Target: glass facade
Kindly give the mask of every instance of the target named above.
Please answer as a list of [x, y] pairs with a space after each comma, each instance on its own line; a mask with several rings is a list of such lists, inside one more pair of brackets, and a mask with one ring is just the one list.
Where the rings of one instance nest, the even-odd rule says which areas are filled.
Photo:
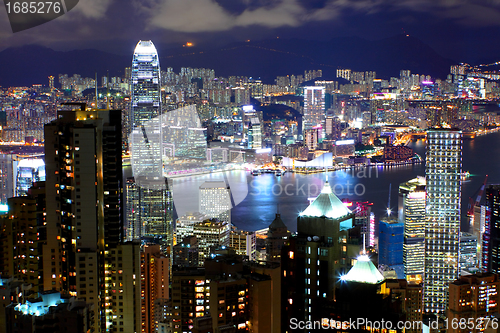
[[158, 55], [154, 44], [150, 41], [139, 41], [135, 49], [132, 62], [131, 85], [131, 111], [132, 131], [129, 141], [131, 145], [133, 173], [136, 178], [140, 176], [155, 177], [162, 177], [162, 171], [161, 144], [162, 140], [160, 119], [161, 111], [161, 92], [160, 67]]
[[424, 313], [440, 313], [444, 314], [447, 307], [448, 297], [448, 284], [459, 277], [459, 258], [461, 195], [462, 140], [462, 131], [451, 129], [430, 129], [427, 134], [428, 144], [426, 160], [426, 175], [427, 197], [425, 235]]
[[127, 179], [127, 238], [131, 240], [145, 237], [159, 239], [166, 242], [167, 247], [173, 247], [173, 223], [172, 218], [173, 204], [170, 190], [166, 179], [163, 173], [162, 148], [163, 137], [162, 132], [161, 88], [160, 65], [157, 51], [152, 41], [139, 41], [134, 51], [131, 70], [131, 98], [130, 117], [132, 124], [132, 131], [129, 137], [133, 178]]
[[399, 220], [404, 223], [403, 265], [405, 274], [407, 281], [414, 281], [418, 283], [422, 281], [424, 270], [425, 236], [425, 211], [426, 203], [425, 178], [420, 176], [400, 185], [399, 190], [400, 207], [399, 214]]
[[303, 130], [311, 129], [316, 126], [321, 125], [324, 129], [325, 125], [326, 116], [325, 107], [325, 87], [315, 87], [304, 87], [304, 107], [303, 126]]

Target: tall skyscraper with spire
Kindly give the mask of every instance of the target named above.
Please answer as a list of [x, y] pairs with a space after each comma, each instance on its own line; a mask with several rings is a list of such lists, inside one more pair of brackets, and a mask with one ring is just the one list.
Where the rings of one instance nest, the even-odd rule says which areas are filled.
[[459, 255], [460, 233], [461, 197], [462, 138], [462, 132], [457, 129], [437, 128], [428, 130], [427, 135], [428, 143], [426, 161], [426, 192], [427, 190], [425, 233], [424, 302], [424, 312], [431, 314], [445, 314], [448, 300], [448, 284], [456, 280], [459, 276]]
[[161, 121], [162, 123], [160, 65], [157, 51], [152, 41], [139, 41], [133, 55], [131, 73], [131, 95], [130, 118], [132, 125], [132, 131], [129, 136], [133, 177], [127, 179], [127, 238], [130, 240], [147, 237], [160, 239], [165, 248], [171, 248], [173, 244], [172, 199], [167, 180], [163, 175], [162, 149], [163, 139]]
[[160, 67], [158, 54], [154, 45], [151, 41], [139, 41], [135, 49], [132, 62], [131, 87], [131, 112], [130, 119], [132, 123], [132, 132], [129, 139], [132, 147], [132, 162], [134, 177], [144, 176], [149, 178], [162, 177], [162, 172], [161, 146], [162, 138], [162, 133], [160, 124], [161, 106], [161, 92]]

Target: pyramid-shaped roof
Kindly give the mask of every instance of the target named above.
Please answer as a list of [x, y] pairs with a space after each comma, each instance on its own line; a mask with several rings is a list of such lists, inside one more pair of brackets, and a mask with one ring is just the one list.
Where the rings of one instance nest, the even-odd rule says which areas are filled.
[[320, 217], [324, 216], [328, 218], [339, 218], [348, 215], [352, 213], [332, 191], [332, 190], [327, 180], [320, 194], [299, 216], [307, 216]]
[[348, 273], [340, 278], [344, 281], [364, 283], [371, 284], [377, 284], [383, 281], [384, 279], [383, 275], [382, 275], [370, 260], [367, 255], [362, 255], [357, 258], [357, 262], [355, 264]]
[[271, 224], [269, 226], [270, 229], [276, 229], [283, 228], [287, 228], [283, 221], [282, 220], [279, 213], [277, 213], [275, 218]]

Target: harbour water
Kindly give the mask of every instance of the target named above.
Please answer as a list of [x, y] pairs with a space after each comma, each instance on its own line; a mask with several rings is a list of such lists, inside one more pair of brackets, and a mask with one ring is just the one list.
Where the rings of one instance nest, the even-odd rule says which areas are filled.
[[[249, 171], [232, 171], [225, 174], [230, 184], [235, 206], [232, 210], [232, 222], [242, 230], [257, 230], [265, 228], [272, 222], [278, 209], [284, 222], [291, 231], [296, 231], [297, 215], [309, 205], [308, 199], [316, 197], [324, 184], [326, 175], [337, 197], [360, 201], [368, 201], [374, 204], [372, 209], [377, 219], [383, 216], [386, 212], [389, 201], [389, 187], [391, 183], [390, 206], [393, 212], [397, 211], [398, 185], [418, 176], [425, 176], [425, 163], [411, 165], [383, 166], [305, 175], [288, 172], [279, 177], [269, 173], [253, 177]], [[465, 215], [470, 197], [476, 195], [486, 175], [489, 175], [488, 183], [500, 183], [500, 132], [463, 141], [463, 170], [471, 173], [470, 179], [462, 184], [462, 231], [468, 231], [468, 225]], [[190, 203], [183, 210], [195, 211], [197, 207], [198, 184], [206, 180], [216, 180], [224, 177], [220, 172], [215, 174], [188, 177], [178, 182], [176, 188], [182, 190], [182, 197], [174, 197], [174, 203], [180, 200]], [[409, 144], [420, 156], [425, 157], [425, 140], [420, 140]]]

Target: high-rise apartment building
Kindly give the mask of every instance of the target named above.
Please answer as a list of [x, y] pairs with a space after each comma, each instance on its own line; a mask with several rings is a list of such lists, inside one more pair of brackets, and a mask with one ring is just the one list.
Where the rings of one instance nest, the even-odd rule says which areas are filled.
[[425, 234], [425, 254], [424, 313], [437, 313], [444, 314], [448, 303], [448, 284], [459, 277], [459, 257], [461, 202], [462, 137], [461, 131], [456, 129], [435, 128], [428, 130], [427, 135], [428, 142], [426, 158], [426, 188], [427, 192]]
[[[80, 110], [59, 111], [57, 120], [45, 125], [46, 189], [46, 242], [42, 245], [43, 257], [43, 276], [44, 290], [55, 290], [81, 298], [94, 305], [95, 319], [94, 331], [107, 331], [128, 325], [140, 330], [140, 319], [134, 320], [133, 308], [130, 313], [119, 307], [126, 303], [129, 310], [134, 307], [140, 312], [140, 302], [131, 302], [134, 296], [140, 297], [140, 283], [133, 284], [132, 276], [140, 277], [139, 244], [123, 244], [123, 202], [121, 128], [121, 112], [117, 110], [87, 110], [84, 104], [80, 104]], [[131, 253], [121, 255], [122, 247], [129, 249]], [[124, 300], [114, 299], [119, 296]], [[121, 276], [123, 282], [118, 282]]]
[[498, 313], [500, 298], [500, 282], [497, 274], [489, 273], [476, 273], [478, 274], [461, 276], [458, 280], [451, 282], [449, 286], [449, 307], [447, 313], [448, 322], [460, 322], [475, 323], [469, 327], [455, 325], [450, 325], [447, 331], [453, 333], [472, 332], [482, 332], [486, 328], [492, 328], [492, 323], [495, 330], [498, 326], [498, 318], [491, 317], [493, 314]]
[[400, 222], [404, 223], [403, 266], [404, 264], [404, 271], [407, 281], [411, 282], [422, 283], [424, 271], [425, 249], [425, 209], [426, 205], [425, 178], [420, 176], [405, 183], [400, 184], [399, 189], [399, 201], [398, 218]]
[[488, 185], [486, 189], [485, 222], [483, 240], [483, 267], [485, 271], [496, 273], [500, 273], [500, 185]]
[[304, 88], [304, 104], [303, 127], [304, 131], [312, 128], [319, 125], [325, 127], [326, 112], [325, 111], [325, 87], [315, 86], [308, 86]]
[[162, 306], [169, 298], [169, 258], [164, 255], [159, 245], [146, 245], [141, 252], [141, 303], [142, 325], [142, 332], [151, 333], [157, 332], [158, 327], [157, 323], [163, 320], [165, 317], [162, 311], [164, 307]]
[[44, 224], [45, 218], [44, 214], [45, 208], [45, 194], [44, 182], [36, 183], [29, 191], [28, 196], [12, 197], [7, 200], [8, 210], [5, 215], [0, 218], [0, 275], [7, 276], [22, 280], [33, 285], [35, 291], [43, 291], [43, 255], [41, 246], [45, 240]]

